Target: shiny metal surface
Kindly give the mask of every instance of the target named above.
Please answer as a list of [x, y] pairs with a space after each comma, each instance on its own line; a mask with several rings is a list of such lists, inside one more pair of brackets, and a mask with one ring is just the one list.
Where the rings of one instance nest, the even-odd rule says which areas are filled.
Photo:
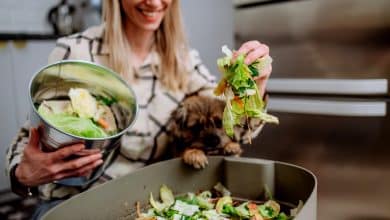
[[285, 97], [281, 96], [271, 95], [267, 106], [269, 111], [272, 112], [286, 113], [311, 114], [333, 116], [362, 117], [385, 117], [387, 114], [387, 100], [363, 99], [355, 99], [328, 97], [293, 97], [295, 96]]
[[[390, 13], [388, 13], [390, 6], [390, 1], [386, 0], [367, 1], [363, 0], [319, 0], [315, 1], [288, 1], [281, 3], [243, 9], [235, 11], [235, 34], [236, 46], [246, 41], [255, 39], [267, 44], [271, 49], [271, 55], [274, 59], [271, 78], [303, 79], [301, 78], [330, 79], [389, 79], [390, 47], [389, 37], [390, 33]], [[260, 0], [247, 0], [234, 2], [245, 3], [264, 2]]]
[[[96, 148], [103, 150], [103, 153], [111, 150], [118, 146], [120, 138], [123, 134], [132, 124], [136, 117], [138, 107], [135, 95], [132, 89], [113, 71], [101, 66], [89, 62], [72, 60], [58, 62], [45, 67], [32, 77], [29, 87], [29, 92], [31, 104], [31, 110], [30, 119], [33, 126], [38, 127], [41, 135], [41, 143], [49, 150], [55, 150], [67, 145], [81, 142], [85, 143], [87, 149]], [[116, 120], [119, 132], [114, 135], [103, 138], [90, 138], [80, 137], [66, 133], [52, 126], [36, 112], [40, 103], [44, 100], [66, 99], [69, 89], [74, 87], [87, 89], [94, 95], [98, 95], [115, 99], [118, 101], [110, 106]]]
[[344, 95], [349, 95], [372, 96], [374, 95], [379, 96], [388, 96], [389, 92], [388, 85], [388, 79], [335, 79], [311, 78], [307, 79], [291, 78], [273, 78], [275, 79], [270, 79], [267, 85], [267, 91], [270, 93], [283, 93], [306, 94], [321, 94]]

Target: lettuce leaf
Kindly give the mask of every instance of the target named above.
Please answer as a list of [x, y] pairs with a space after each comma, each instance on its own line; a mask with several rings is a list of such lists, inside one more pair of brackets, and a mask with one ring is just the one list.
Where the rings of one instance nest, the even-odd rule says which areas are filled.
[[272, 61], [272, 59], [268, 56], [262, 58], [249, 65], [244, 64], [245, 56], [240, 54], [233, 63], [232, 58], [232, 53], [225, 45], [222, 49], [226, 56], [218, 59], [217, 62], [218, 67], [222, 74], [222, 78], [215, 89], [214, 94], [218, 96], [223, 95], [226, 100], [226, 104], [223, 115], [223, 126], [227, 135], [233, 138], [234, 132], [234, 126], [239, 125], [244, 121], [249, 122], [249, 118], [258, 118], [265, 122], [278, 124], [278, 118], [266, 113], [265, 108], [265, 104], [260, 96], [259, 90], [257, 86], [256, 81], [252, 78], [259, 76]]
[[58, 129], [62, 131], [76, 136], [90, 138], [102, 138], [108, 136], [103, 129], [93, 123], [91, 119], [77, 117], [77, 116], [60, 113], [61, 114], [52, 114], [42, 111], [40, 107], [37, 112], [53, 126]]

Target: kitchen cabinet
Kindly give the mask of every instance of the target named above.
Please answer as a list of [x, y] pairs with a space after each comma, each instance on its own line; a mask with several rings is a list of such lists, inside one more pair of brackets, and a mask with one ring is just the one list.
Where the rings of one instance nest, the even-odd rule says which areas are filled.
[[[28, 99], [28, 86], [30, 78], [42, 67], [47, 64], [47, 59], [50, 52], [55, 47], [55, 40], [37, 40], [35, 41], [26, 41], [22, 42], [6, 41], [1, 43], [0, 52], [0, 66], [2, 79], [0, 82], [1, 111], [0, 116], [0, 158], [5, 158], [6, 150], [10, 144], [20, 126], [25, 122], [30, 106]], [[4, 171], [0, 178], [0, 190], [4, 189], [9, 187]], [[0, 164], [0, 171], [5, 170], [5, 164], [4, 162]]]

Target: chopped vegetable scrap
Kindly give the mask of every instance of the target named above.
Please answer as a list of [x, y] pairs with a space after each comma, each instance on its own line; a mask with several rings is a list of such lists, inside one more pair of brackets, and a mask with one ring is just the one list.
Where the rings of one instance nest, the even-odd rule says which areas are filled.
[[214, 91], [215, 95], [219, 96], [223, 95], [226, 100], [226, 104], [223, 115], [223, 126], [228, 136], [233, 137], [234, 133], [234, 125], [241, 125], [244, 120], [248, 124], [248, 128], [250, 128], [249, 123], [249, 118], [257, 118], [265, 122], [279, 124], [278, 118], [266, 113], [265, 108], [265, 104], [260, 96], [258, 88], [254, 77], [260, 76], [262, 72], [272, 61], [271, 57], [267, 56], [259, 59], [249, 65], [244, 64], [245, 55], [239, 55], [234, 62], [232, 59], [232, 51], [225, 46], [223, 46], [222, 51], [226, 56], [217, 60], [218, 67], [223, 76]]
[[160, 194], [161, 202], [155, 200], [151, 192], [149, 202], [151, 207], [145, 212], [141, 212], [139, 203], [137, 203], [137, 216], [136, 220], [228, 220], [232, 219], [243, 220], [247, 219], [254, 220], [291, 220], [297, 215], [302, 205], [301, 200], [298, 207], [290, 210], [291, 214], [288, 215], [282, 211], [279, 203], [272, 199], [262, 203], [251, 201], [236, 200], [229, 194], [231, 194], [222, 184], [218, 183], [214, 188], [213, 191], [202, 191], [196, 194], [191, 192], [187, 193], [187, 194], [175, 197], [170, 189], [164, 184], [160, 189]]
[[[92, 138], [101, 138], [117, 133], [117, 127], [114, 116], [109, 106], [104, 100], [109, 99], [107, 98], [93, 97], [88, 90], [80, 88], [71, 88], [68, 93], [70, 100], [45, 100], [38, 106], [38, 113], [46, 120], [55, 127], [62, 131], [81, 137]], [[110, 102], [111, 104], [116, 101], [115, 100]]]

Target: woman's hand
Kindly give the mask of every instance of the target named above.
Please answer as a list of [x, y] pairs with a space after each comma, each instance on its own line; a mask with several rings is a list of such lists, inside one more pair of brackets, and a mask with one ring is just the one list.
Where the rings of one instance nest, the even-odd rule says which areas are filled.
[[29, 142], [24, 149], [21, 161], [18, 165], [15, 171], [16, 177], [21, 184], [28, 186], [36, 186], [65, 178], [67, 177], [82, 176], [86, 175], [91, 172], [94, 168], [103, 163], [101, 158], [102, 156], [98, 149], [91, 151], [89, 155], [69, 160], [65, 160], [70, 156], [82, 152], [85, 147], [83, 144], [77, 144], [68, 146], [60, 149], [54, 152], [47, 153], [42, 151], [39, 146], [39, 134], [36, 128], [32, 128], [30, 131], [30, 135]]
[[[269, 55], [269, 48], [267, 45], [263, 44], [258, 41], [249, 41], [242, 44], [242, 45], [238, 50], [234, 52], [233, 56], [234, 58], [238, 56], [240, 54], [244, 54], [245, 58], [244, 62], [248, 65], [252, 63], [258, 59]], [[267, 83], [269, 77], [270, 77], [272, 69], [272, 65], [271, 64], [265, 68], [261, 75], [255, 78], [256, 81], [259, 87], [261, 97], [262, 96], [263, 96], [265, 92], [266, 83]]]

